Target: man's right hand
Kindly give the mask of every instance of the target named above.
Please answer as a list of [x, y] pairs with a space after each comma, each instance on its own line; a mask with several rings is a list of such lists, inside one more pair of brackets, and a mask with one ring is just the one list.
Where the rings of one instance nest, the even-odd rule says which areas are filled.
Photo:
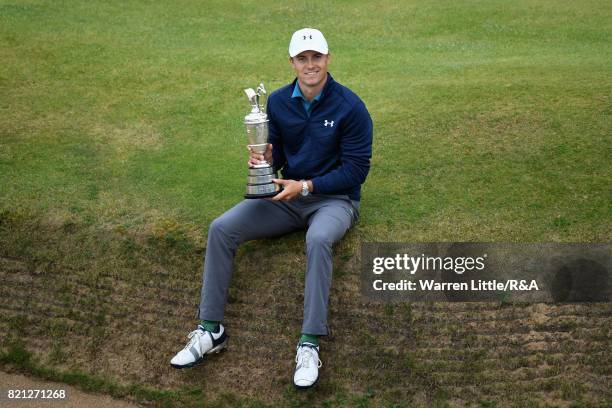
[[272, 165], [272, 154], [273, 146], [269, 143], [264, 154], [260, 154], [253, 152], [247, 144], [247, 148], [250, 156], [248, 162], [249, 167], [253, 167], [254, 165], [263, 163], [265, 160], [268, 164]]

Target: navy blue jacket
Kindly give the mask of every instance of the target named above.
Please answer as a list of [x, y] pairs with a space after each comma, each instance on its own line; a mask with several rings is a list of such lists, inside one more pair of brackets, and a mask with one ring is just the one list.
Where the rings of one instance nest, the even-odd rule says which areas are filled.
[[273, 146], [273, 164], [276, 170], [282, 169], [283, 178], [296, 180], [309, 179], [313, 182], [313, 193], [321, 194], [347, 195], [353, 200], [360, 200], [360, 188], [369, 171], [372, 152], [373, 125], [369, 114], [362, 100], [350, 90], [338, 83], [329, 75], [318, 102], [313, 105], [310, 116], [307, 115], [300, 98], [291, 98], [296, 81], [273, 92], [268, 98], [267, 111], [269, 119], [269, 141]]

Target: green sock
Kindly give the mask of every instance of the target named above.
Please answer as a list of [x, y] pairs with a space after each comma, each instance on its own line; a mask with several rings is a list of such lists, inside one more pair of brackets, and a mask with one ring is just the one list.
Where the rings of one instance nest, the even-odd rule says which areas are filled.
[[219, 323], [221, 322], [217, 321], [202, 320], [201, 319], [200, 324], [204, 329], [205, 331], [209, 331], [213, 333], [214, 333], [218, 332], [219, 328]]
[[308, 342], [318, 346], [318, 337], [317, 335], [313, 335], [307, 334], [301, 333], [300, 343]]

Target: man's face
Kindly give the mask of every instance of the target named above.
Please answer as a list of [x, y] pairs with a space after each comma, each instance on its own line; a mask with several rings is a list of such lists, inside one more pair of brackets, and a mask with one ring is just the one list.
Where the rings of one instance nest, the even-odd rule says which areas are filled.
[[307, 87], [315, 88], [324, 82], [327, 76], [327, 68], [330, 58], [329, 54], [325, 55], [315, 51], [305, 51], [290, 59], [290, 62], [294, 69], [301, 84]]

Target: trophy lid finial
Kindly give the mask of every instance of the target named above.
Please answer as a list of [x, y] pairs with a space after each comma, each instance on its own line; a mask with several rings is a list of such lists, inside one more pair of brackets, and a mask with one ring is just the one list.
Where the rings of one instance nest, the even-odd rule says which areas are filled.
[[264, 108], [263, 104], [260, 104], [260, 99], [261, 95], [267, 94], [263, 83], [260, 83], [255, 92], [252, 88], [250, 88], [244, 90], [251, 104], [252, 108], [252, 112], [264, 112]]
[[246, 94], [249, 99], [249, 100], [253, 100], [257, 95], [255, 91], [251, 88], [249, 88], [244, 90]]

